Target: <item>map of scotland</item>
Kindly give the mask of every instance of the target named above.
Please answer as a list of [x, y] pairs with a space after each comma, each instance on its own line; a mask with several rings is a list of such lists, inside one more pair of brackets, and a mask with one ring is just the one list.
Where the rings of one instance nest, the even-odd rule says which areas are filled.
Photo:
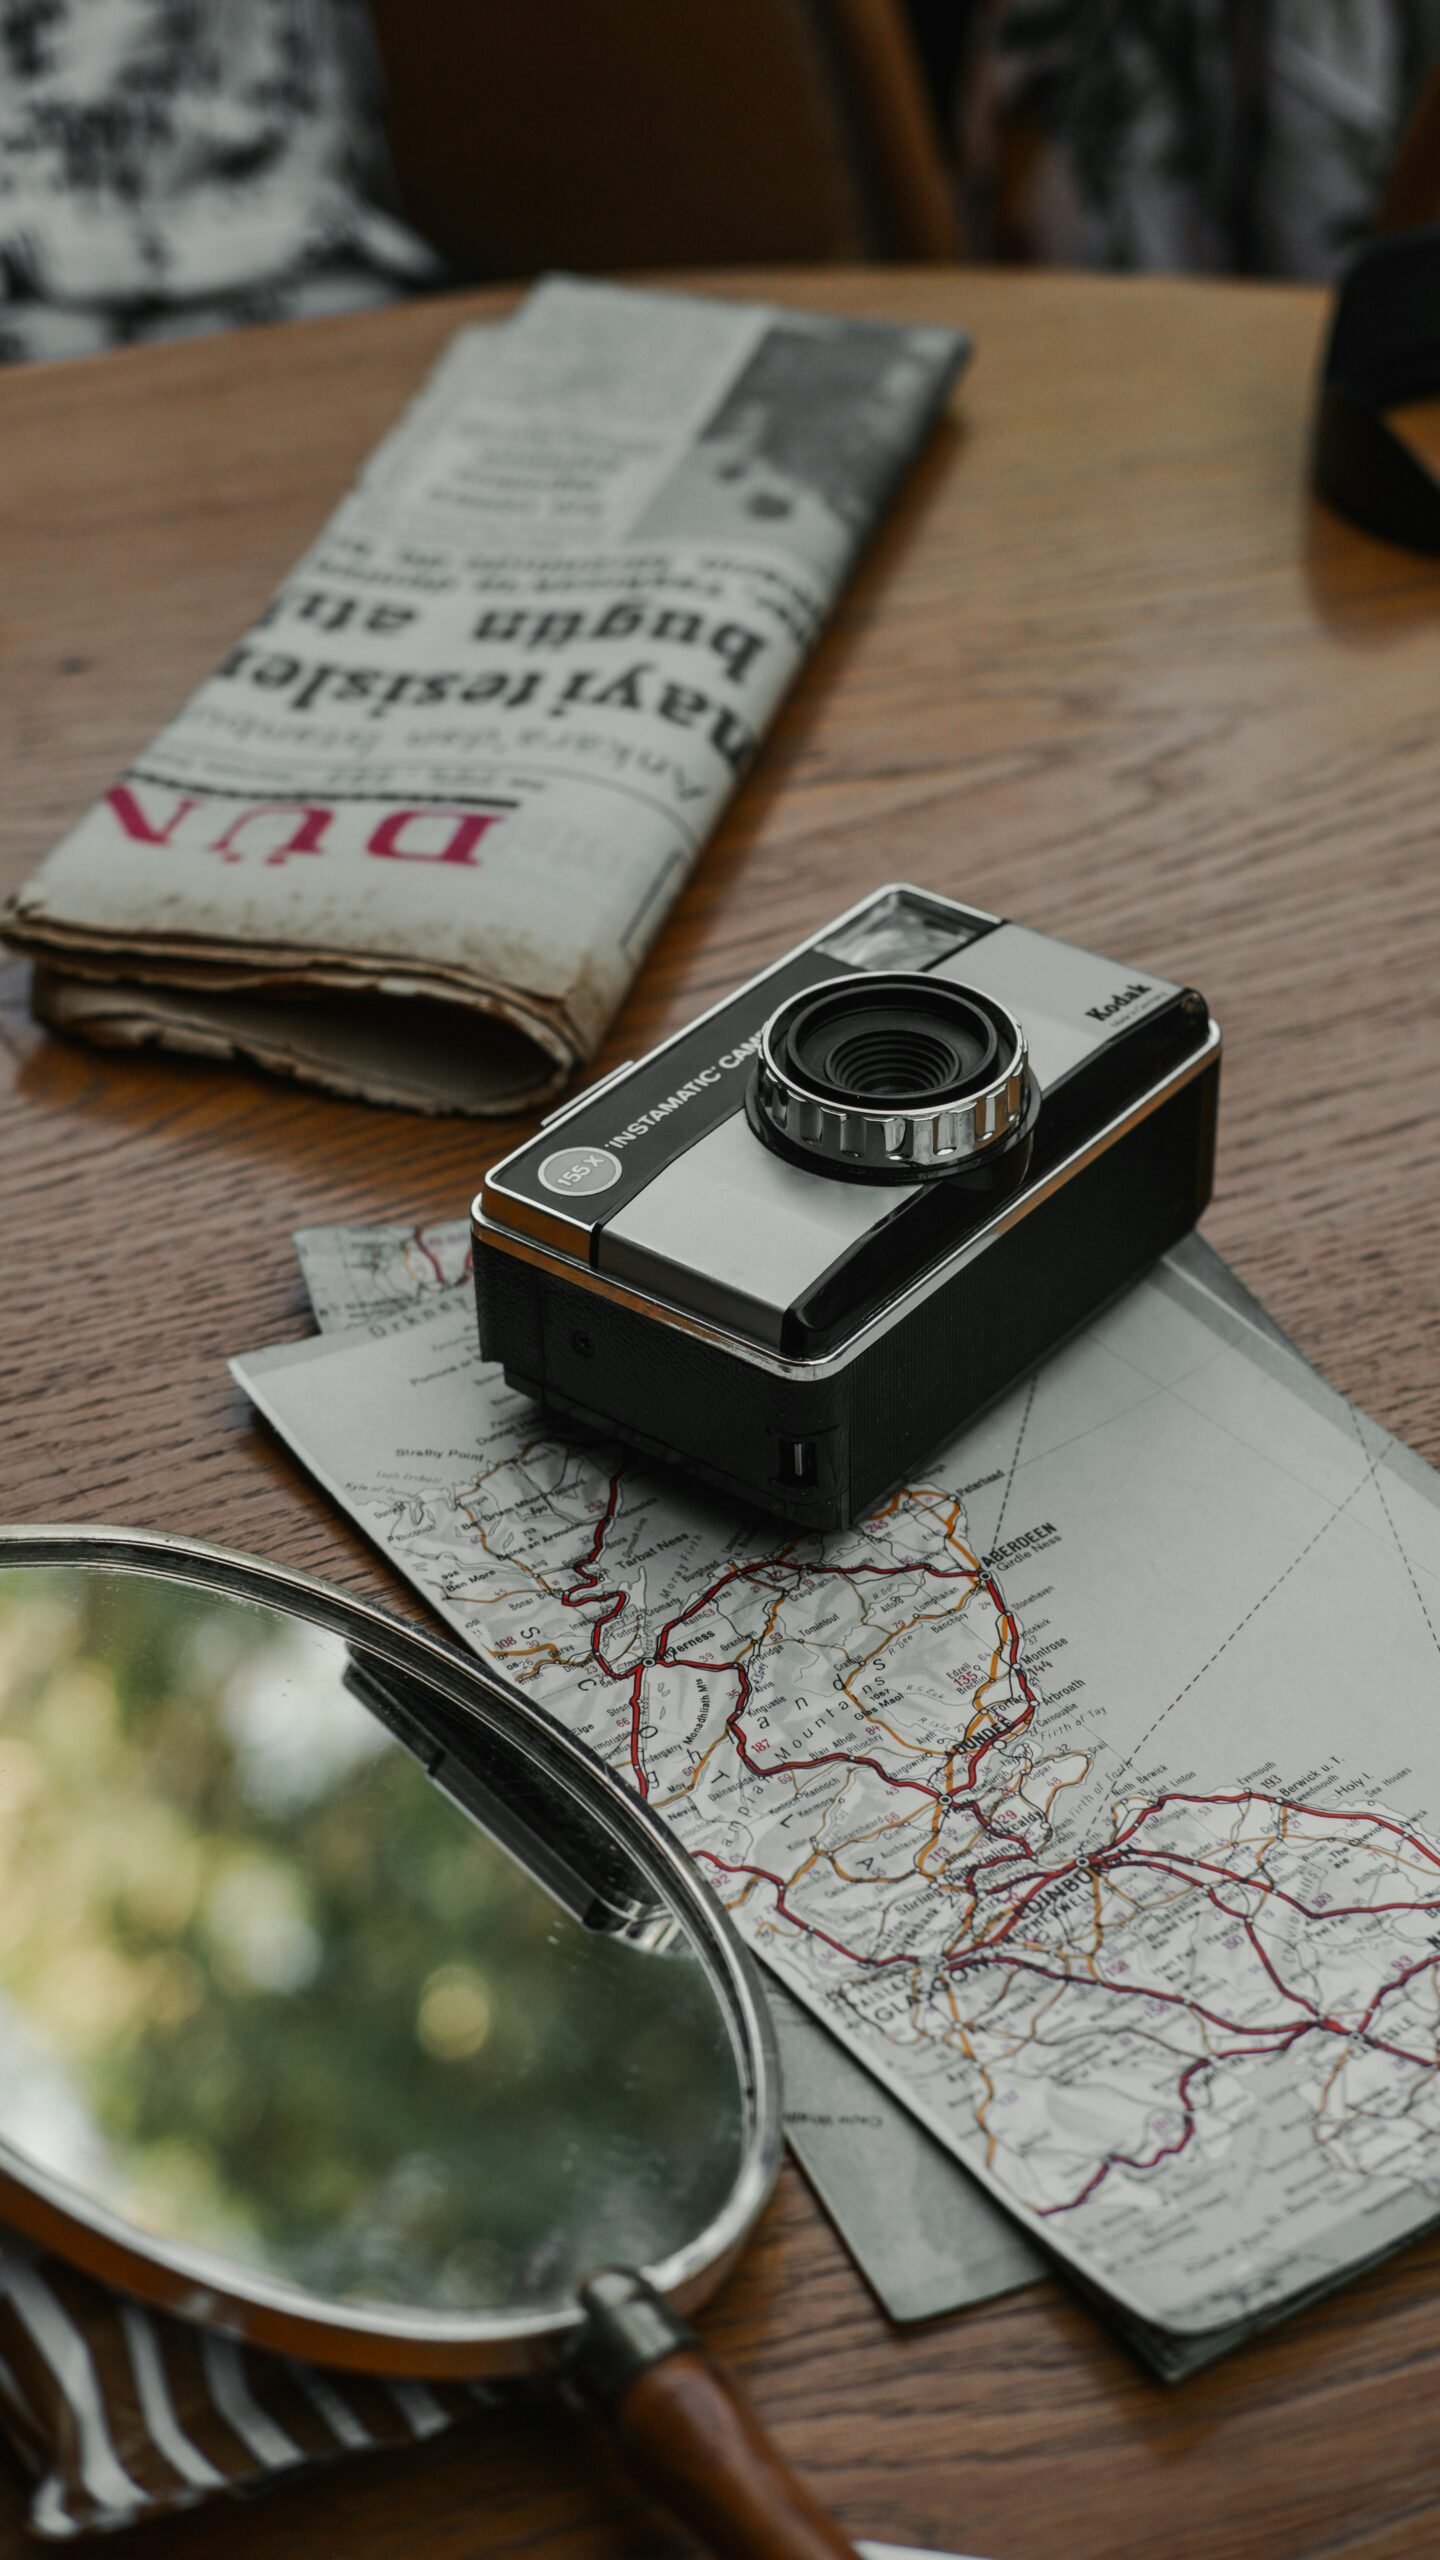
[[853, 1532], [817, 1541], [723, 1506], [609, 1448], [562, 1439], [479, 1361], [463, 1287], [388, 1333], [237, 1371], [296, 1449], [472, 1644], [504, 1665], [632, 1782], [697, 1856], [757, 1951], [998, 2195], [1133, 2312], [1193, 2332], [1250, 2317], [1386, 2247], [1440, 2211], [1440, 1520], [1428, 1471], [1192, 1283], [1165, 1273], [1140, 1288]]

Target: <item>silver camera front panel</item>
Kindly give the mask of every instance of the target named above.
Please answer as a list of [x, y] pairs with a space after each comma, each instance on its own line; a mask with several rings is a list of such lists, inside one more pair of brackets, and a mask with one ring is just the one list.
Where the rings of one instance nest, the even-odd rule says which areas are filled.
[[697, 1305], [722, 1287], [757, 1338], [776, 1342], [785, 1311], [832, 1265], [915, 1195], [918, 1184], [875, 1188], [808, 1172], [776, 1156], [752, 1131], [742, 1109], [661, 1170], [650, 1185], [601, 1232], [596, 1266], [684, 1305]]
[[995, 998], [1019, 1019], [1028, 1042], [1030, 1065], [1044, 1094], [1101, 1047], [1173, 1000], [1181, 990], [1175, 983], [1124, 966], [1087, 950], [1014, 923], [1005, 923], [973, 946], [939, 962], [931, 975], [978, 988]]
[[849, 908], [642, 1057], [613, 1070], [548, 1116], [537, 1135], [490, 1168], [473, 1207], [476, 1238], [504, 1231], [542, 1242], [567, 1257], [591, 1260], [597, 1234], [663, 1167], [741, 1106], [764, 1023], [788, 994], [847, 970], [926, 969], [989, 934], [1001, 921], [985, 911], [899, 884], [890, 884]]
[[[919, 1186], [871, 1186], [804, 1169], [775, 1155], [751, 1130], [737, 1094], [736, 1109], [703, 1137], [661, 1166], [647, 1185], [598, 1229], [594, 1266], [682, 1309], [705, 1315], [723, 1290], [737, 1322], [762, 1342], [778, 1343], [785, 1315], [856, 1245], [897, 1216]], [[1102, 1046], [1178, 996], [1178, 986], [1018, 925], [1003, 924], [937, 963], [932, 973], [996, 997], [1022, 1022], [1029, 1042], [1031, 1067], [1043, 1096]]]

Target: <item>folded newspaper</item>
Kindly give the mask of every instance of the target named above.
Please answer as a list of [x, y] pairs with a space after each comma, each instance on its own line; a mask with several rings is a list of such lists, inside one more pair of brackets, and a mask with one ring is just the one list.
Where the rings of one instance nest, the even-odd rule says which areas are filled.
[[35, 1009], [56, 1026], [101, 1042], [243, 1057], [339, 1092], [432, 1111], [511, 1112], [546, 1098], [593, 1051], [872, 528], [932, 425], [969, 348], [962, 335], [552, 278], [507, 323], [461, 330], [419, 396], [250, 633], [16, 895], [3, 921], [7, 939], [36, 959]]

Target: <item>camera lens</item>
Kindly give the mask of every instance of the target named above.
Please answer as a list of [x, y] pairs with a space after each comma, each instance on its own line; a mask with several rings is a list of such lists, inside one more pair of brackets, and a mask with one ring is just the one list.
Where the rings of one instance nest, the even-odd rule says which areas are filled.
[[1005, 1009], [980, 991], [918, 973], [857, 973], [803, 992], [778, 1009], [763, 1033], [752, 1095], [752, 1116], [760, 1134], [787, 1154], [799, 1152], [819, 1168], [875, 1180], [913, 1181], [960, 1169], [998, 1150], [1019, 1133], [1031, 1097], [1023, 1033]]
[[919, 978], [916, 993], [900, 999], [869, 996], [864, 986], [831, 986], [797, 1004], [784, 1034], [787, 1059], [802, 1081], [831, 1100], [906, 1107], [923, 1098], [956, 1091], [991, 1075], [999, 1061], [1000, 1039], [996, 1027], [961, 990]]
[[829, 1051], [825, 1064], [830, 1080], [852, 1097], [901, 1102], [944, 1089], [972, 1069], [955, 1038], [910, 1029], [903, 1023], [869, 1022], [844, 1035]]

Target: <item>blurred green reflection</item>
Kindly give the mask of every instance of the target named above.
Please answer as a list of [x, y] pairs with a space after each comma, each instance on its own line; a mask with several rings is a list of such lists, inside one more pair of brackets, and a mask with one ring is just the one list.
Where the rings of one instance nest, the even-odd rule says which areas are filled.
[[734, 2186], [744, 2135], [737, 2069], [724, 2013], [684, 1938], [658, 1954], [584, 1928], [444, 1797], [345, 1686], [342, 1641], [261, 1606], [149, 1576], [56, 1565], [0, 1571], [0, 2138], [151, 2232], [219, 2251], [328, 2298], [453, 2311], [555, 2306], [599, 2262], [655, 2263], [704, 2230]]

